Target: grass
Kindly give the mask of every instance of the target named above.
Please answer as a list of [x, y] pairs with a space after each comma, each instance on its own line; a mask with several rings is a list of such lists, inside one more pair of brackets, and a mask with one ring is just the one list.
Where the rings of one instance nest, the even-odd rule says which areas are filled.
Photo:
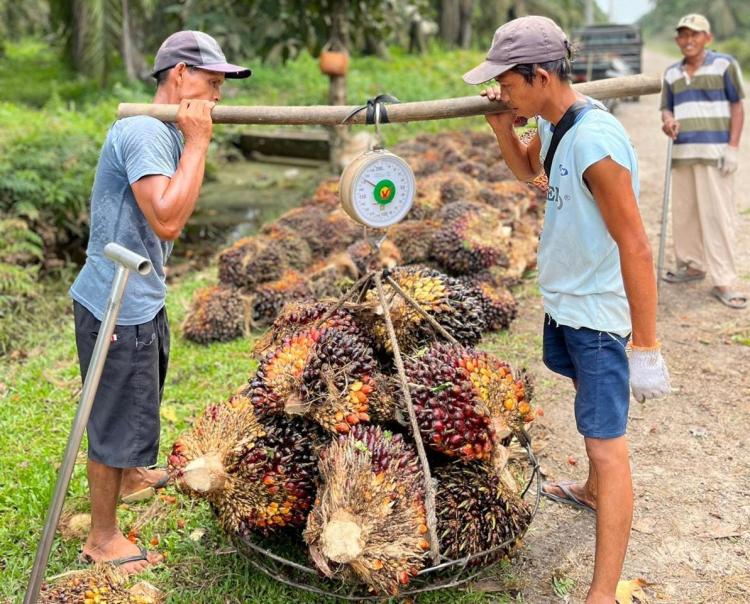
[[[64, 294], [71, 276], [66, 276], [48, 292], [51, 301], [28, 340], [32, 345], [24, 355], [3, 359], [0, 368], [0, 449], [4, 452], [0, 481], [0, 569], [4, 578], [0, 584], [0, 600], [19, 601], [25, 589], [56, 475], [80, 392], [80, 380], [74, 341], [72, 313]], [[177, 495], [176, 500], [157, 498], [155, 502], [119, 507], [118, 517], [125, 532], [142, 523], [146, 515], [153, 516], [137, 533], [143, 545], [158, 543], [158, 549], [168, 555], [167, 563], [142, 576], [167, 594], [169, 603], [244, 602], [270, 604], [329, 601], [285, 586], [257, 572], [245, 557], [232, 552], [231, 544], [220, 532], [207, 507]], [[250, 375], [256, 365], [250, 355], [253, 338], [203, 347], [188, 342], [179, 337], [179, 326], [196, 289], [216, 281], [214, 268], [189, 275], [170, 289], [167, 306], [173, 333], [170, 366], [162, 409], [161, 462], [175, 438], [208, 403], [226, 400]], [[454, 589], [420, 596], [418, 602], [462, 604], [522, 602], [521, 596]], [[65, 540], [58, 534], [52, 549], [46, 576], [52, 576], [76, 568], [81, 541], [77, 538]], [[80, 453], [64, 508], [75, 513], [87, 511], [84, 453]], [[525, 360], [536, 342], [518, 342], [506, 334], [490, 342], [489, 347], [502, 347], [511, 359]], [[490, 571], [495, 585], [513, 585], [513, 568], [508, 565], [499, 565]], [[198, 541], [191, 538], [194, 529], [207, 530]]]

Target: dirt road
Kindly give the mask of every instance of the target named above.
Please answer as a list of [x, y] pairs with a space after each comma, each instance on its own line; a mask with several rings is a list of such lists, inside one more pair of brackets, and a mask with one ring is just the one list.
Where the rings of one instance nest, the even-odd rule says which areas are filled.
[[[636, 502], [633, 528], [623, 579], [642, 578], [655, 584], [650, 590], [649, 602], [732, 604], [750, 601], [750, 347], [732, 342], [732, 335], [750, 336], [750, 310], [729, 310], [709, 296], [709, 283], [664, 285], [657, 326], [672, 377], [673, 394], [669, 398], [640, 404], [631, 401], [629, 428]], [[582, 602], [592, 573], [595, 523], [593, 515], [548, 502], [543, 504], [528, 537], [524, 557], [513, 566], [519, 575], [524, 601], [531, 603]], [[512, 330], [529, 343], [529, 363], [539, 378], [539, 399], [546, 411], [539, 439], [548, 441], [540, 461], [551, 478], [584, 478], [587, 468], [582, 439], [576, 431], [572, 410], [573, 390], [568, 381], [554, 377], [532, 353], [539, 350], [543, 311], [539, 299], [531, 294], [522, 303], [521, 315]], [[615, 113], [627, 129], [639, 154], [642, 214], [657, 258], [667, 140], [660, 130], [657, 95], [619, 105]], [[750, 128], [746, 121], [735, 190], [742, 213], [737, 243], [739, 272], [744, 292], [750, 292]], [[646, 73], [661, 73], [671, 60], [647, 51], [644, 56]], [[668, 247], [667, 266], [671, 266], [672, 254]], [[557, 593], [552, 585], [556, 576]]]

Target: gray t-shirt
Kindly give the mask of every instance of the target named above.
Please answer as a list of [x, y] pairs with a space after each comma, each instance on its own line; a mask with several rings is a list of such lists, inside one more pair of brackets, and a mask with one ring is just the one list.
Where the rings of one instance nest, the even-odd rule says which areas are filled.
[[128, 280], [117, 324], [122, 325], [135, 325], [150, 321], [164, 305], [166, 293], [164, 266], [173, 246], [172, 241], [163, 241], [156, 235], [138, 206], [130, 185], [146, 175], [163, 175], [171, 178], [176, 171], [183, 148], [182, 133], [172, 124], [166, 124], [152, 117], [138, 116], [119, 120], [113, 124], [109, 131], [101, 152], [91, 196], [91, 221], [86, 263], [70, 289], [70, 296], [85, 307], [99, 320], [103, 319], [115, 271], [115, 264], [103, 255], [104, 246], [110, 242], [115, 242], [134, 252], [150, 259], [154, 269], [147, 277], [132, 273]]

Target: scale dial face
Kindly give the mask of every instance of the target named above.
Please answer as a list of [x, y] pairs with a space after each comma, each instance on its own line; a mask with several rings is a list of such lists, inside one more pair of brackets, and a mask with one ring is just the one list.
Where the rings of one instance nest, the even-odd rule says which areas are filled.
[[401, 157], [384, 150], [374, 150], [361, 155], [349, 164], [342, 175], [340, 185], [342, 206], [353, 219], [371, 228], [383, 228], [397, 223], [403, 219], [411, 207], [415, 193], [416, 185], [414, 175], [409, 165]]

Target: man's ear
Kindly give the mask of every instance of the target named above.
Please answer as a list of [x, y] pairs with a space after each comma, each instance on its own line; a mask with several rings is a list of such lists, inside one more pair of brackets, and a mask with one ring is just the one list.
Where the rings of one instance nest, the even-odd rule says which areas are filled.
[[187, 64], [183, 62], [179, 62], [173, 69], [173, 73], [175, 78], [177, 82], [180, 82], [184, 74], [187, 69]]
[[535, 78], [539, 78], [542, 87], [546, 87], [550, 81], [552, 75], [548, 71], [540, 67], [537, 67], [535, 73]]

